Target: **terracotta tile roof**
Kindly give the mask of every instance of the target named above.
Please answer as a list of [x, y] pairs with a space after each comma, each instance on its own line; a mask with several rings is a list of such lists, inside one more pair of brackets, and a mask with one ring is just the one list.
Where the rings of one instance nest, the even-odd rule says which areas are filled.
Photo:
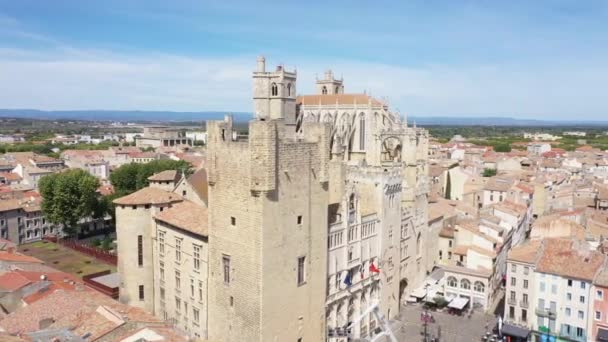
[[114, 193], [114, 189], [112, 185], [101, 185], [97, 190], [97, 192], [103, 196], [106, 196], [110, 195]]
[[565, 277], [592, 281], [597, 273], [604, 263], [605, 259], [604, 255], [596, 251], [590, 250], [581, 242], [568, 239], [544, 239], [544, 249], [542, 255], [538, 261], [536, 269], [539, 272], [558, 275]]
[[0, 251], [7, 251], [7, 250], [16, 248], [16, 244], [15, 243], [11, 241], [6, 239], [0, 238]]
[[0, 172], [0, 178], [3, 178], [7, 180], [8, 181], [18, 181], [22, 180], [22, 178], [19, 174], [11, 172]]
[[171, 207], [155, 215], [155, 219], [167, 223], [171, 225], [194, 233], [199, 235], [208, 236], [208, 213], [207, 208], [186, 200], [185, 201], [175, 204]]
[[193, 167], [198, 169], [199, 168], [204, 166], [205, 158], [204, 156], [198, 155], [191, 153], [176, 153], [175, 156], [181, 160], [183, 160], [189, 162]]
[[188, 179], [188, 181], [195, 191], [199, 197], [206, 203], [208, 203], [208, 186], [207, 173], [206, 169], [202, 168], [192, 174]]
[[439, 165], [430, 165], [429, 168], [429, 176], [434, 177], [439, 177], [447, 168], [444, 167]]
[[461, 219], [456, 222], [457, 227], [467, 230], [474, 234], [487, 240], [493, 243], [502, 243], [502, 241], [491, 236], [485, 233], [480, 231], [479, 226], [479, 221], [475, 219]]
[[516, 186], [517, 189], [521, 190], [521, 191], [529, 194], [533, 194], [534, 192], [534, 188], [523, 183], [518, 183]]
[[508, 260], [513, 261], [525, 263], [534, 264], [540, 254], [541, 240], [530, 240], [525, 243], [521, 245], [513, 247], [508, 254]]
[[141, 152], [141, 150], [139, 147], [131, 146], [114, 146], [109, 148], [109, 150], [113, 151], [115, 154], [119, 154], [123, 153], [125, 154], [133, 152]]
[[515, 181], [514, 179], [510, 177], [494, 176], [489, 179], [484, 186], [484, 190], [488, 190], [495, 191], [505, 192], [507, 191], [514, 185]]
[[161, 155], [160, 154], [153, 152], [132, 152], [127, 154], [130, 156], [128, 157], [133, 158], [157, 158]]
[[574, 150], [579, 151], [591, 151], [595, 150], [592, 146], [588, 145], [586, 145], [578, 147]]
[[496, 258], [496, 252], [492, 250], [488, 250], [474, 245], [470, 245], [472, 246], [469, 246], [469, 250], [492, 258]]
[[359, 105], [367, 105], [369, 101], [374, 106], [384, 106], [384, 103], [368, 95], [364, 94], [328, 94], [326, 95], [303, 95], [297, 97], [296, 102], [303, 105], [354, 105], [355, 103]]
[[470, 246], [466, 245], [456, 245], [452, 250], [453, 254], [458, 255], [464, 255], [466, 256]]
[[53, 323], [47, 329], [69, 328], [77, 337], [90, 333], [89, 340], [96, 340], [102, 337], [107, 340], [116, 341], [118, 336], [123, 336], [130, 331], [136, 331], [146, 326], [155, 329], [169, 329], [170, 341], [186, 341], [184, 337], [175, 330], [169, 328], [159, 319], [141, 309], [125, 305], [95, 291], [82, 287], [72, 290], [58, 289], [47, 296], [8, 315], [0, 322], [0, 326], [7, 332], [13, 334], [36, 331], [40, 329], [39, 323], [43, 320], [49, 320]]
[[451, 227], [444, 227], [440, 230], [439, 235], [440, 237], [449, 238], [454, 238], [455, 229]]
[[43, 263], [42, 261], [36, 258], [22, 254], [14, 252], [2, 251], [0, 251], [0, 261], [11, 262], [20, 262], [39, 263]]
[[177, 202], [182, 201], [182, 197], [174, 193], [163, 190], [158, 188], [152, 187], [146, 187], [131, 194], [114, 200], [114, 203], [118, 205], [132, 205], [155, 204], [161, 204]]
[[540, 217], [534, 223], [530, 235], [530, 239], [565, 237], [574, 237], [578, 239], [585, 239], [585, 227], [584, 227], [569, 219], [561, 218], [559, 214], [553, 214]]
[[428, 221], [430, 222], [435, 220], [441, 217], [449, 217], [455, 215], [455, 211], [454, 207], [443, 201], [440, 202], [430, 203], [428, 207]]
[[516, 216], [524, 216], [527, 210], [527, 207], [523, 205], [520, 205], [510, 201], [502, 201], [504, 202], [497, 203], [492, 205], [493, 208], [500, 211]]
[[166, 170], [161, 172], [160, 172], [153, 175], [149, 177], [148, 178], [149, 181], [175, 181], [178, 173], [176, 170]]
[[21, 275], [17, 272], [6, 272], [0, 276], [0, 288], [4, 291], [11, 292], [19, 289], [31, 283], [27, 278]]
[[18, 199], [8, 199], [6, 200], [0, 200], [0, 212], [9, 211], [20, 209], [22, 205], [21, 203], [22, 201]]
[[598, 193], [597, 198], [600, 200], [608, 200], [608, 187], [604, 186], [599, 186], [598, 189]]

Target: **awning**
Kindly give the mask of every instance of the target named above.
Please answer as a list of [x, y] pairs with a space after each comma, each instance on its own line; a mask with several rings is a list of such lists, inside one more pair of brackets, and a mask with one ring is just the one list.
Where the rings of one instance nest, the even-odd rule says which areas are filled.
[[424, 300], [429, 303], [435, 303], [435, 301], [434, 300], [437, 295], [437, 292], [435, 291], [429, 291], [429, 292], [425, 299]]
[[458, 309], [456, 310], [461, 310], [466, 306], [469, 301], [469, 299], [460, 297], [453, 299], [448, 305], [449, 308]]
[[597, 336], [597, 340], [600, 341], [604, 342], [608, 342], [608, 330], [600, 328], [598, 330]]
[[527, 339], [531, 331], [525, 328], [513, 325], [506, 323], [504, 323], [502, 327], [502, 334], [514, 337], [518, 337], [522, 338]]
[[417, 303], [418, 301], [418, 299], [414, 297], [409, 296], [411, 297], [406, 298], [406, 302], [409, 303]]
[[410, 296], [415, 297], [421, 299], [425, 297], [426, 295], [426, 290], [422, 288], [419, 288], [415, 290], [410, 294]]

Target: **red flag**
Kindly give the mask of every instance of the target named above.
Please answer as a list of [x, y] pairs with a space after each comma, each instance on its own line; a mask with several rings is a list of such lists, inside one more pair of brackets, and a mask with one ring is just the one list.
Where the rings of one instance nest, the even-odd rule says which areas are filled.
[[369, 269], [370, 272], [376, 273], [380, 273], [380, 270], [373, 264], [375, 263], [371, 263]]

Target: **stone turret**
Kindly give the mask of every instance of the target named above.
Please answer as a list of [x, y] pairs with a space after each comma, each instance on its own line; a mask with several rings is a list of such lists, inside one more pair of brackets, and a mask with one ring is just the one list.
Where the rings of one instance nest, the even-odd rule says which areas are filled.
[[265, 61], [265, 57], [258, 57], [256, 70], [253, 74], [253, 92], [254, 114], [255, 118], [260, 120], [277, 119], [284, 119], [286, 124], [291, 125], [295, 125], [296, 117], [296, 85], [297, 73], [288, 71], [282, 66], [277, 66], [276, 71], [266, 71]]
[[327, 70], [324, 74], [324, 78], [316, 81], [317, 94], [322, 95], [344, 94], [344, 87], [342, 79], [335, 79], [332, 70]]

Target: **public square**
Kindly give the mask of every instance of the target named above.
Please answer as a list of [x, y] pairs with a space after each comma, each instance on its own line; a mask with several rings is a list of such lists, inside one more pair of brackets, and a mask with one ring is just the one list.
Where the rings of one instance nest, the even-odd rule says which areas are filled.
[[[434, 319], [434, 323], [427, 324], [427, 332], [429, 341], [433, 338], [440, 336], [440, 342], [462, 342], [481, 341], [486, 332], [491, 331], [497, 325], [496, 317], [479, 311], [473, 311], [470, 317], [464, 314], [460, 316], [448, 314], [447, 311], [429, 311]], [[392, 323], [394, 333], [398, 341], [424, 341], [424, 325], [421, 319], [421, 315], [424, 310], [421, 304], [403, 306], [398, 320]]]

